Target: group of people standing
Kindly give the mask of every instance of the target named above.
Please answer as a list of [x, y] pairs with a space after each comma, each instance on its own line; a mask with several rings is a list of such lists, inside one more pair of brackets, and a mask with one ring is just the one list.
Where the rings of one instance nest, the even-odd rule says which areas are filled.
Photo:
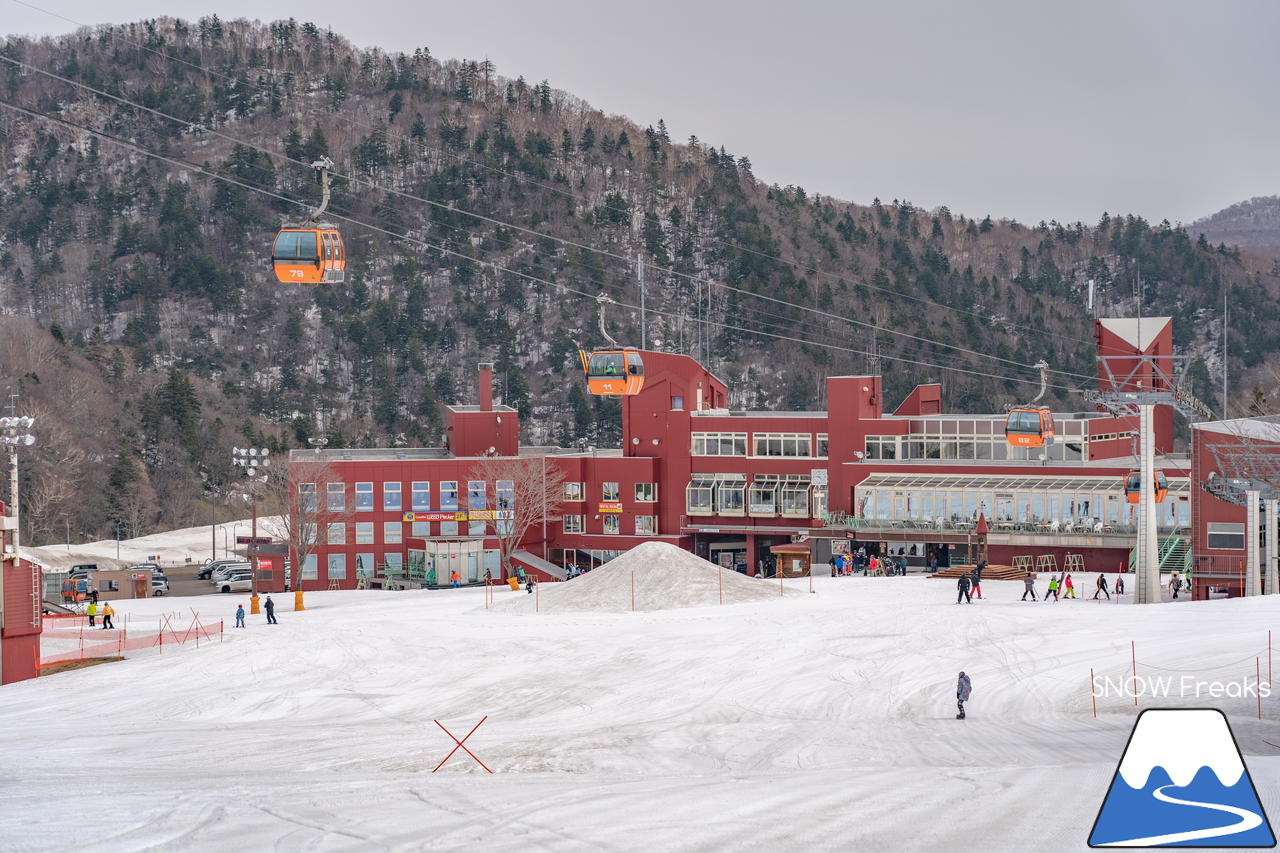
[[907, 562], [904, 554], [896, 558], [891, 555], [882, 556], [874, 554], [868, 555], [864, 546], [854, 553], [846, 554], [833, 554], [829, 561], [833, 576], [851, 576], [860, 572], [865, 576], [906, 576]]
[[86, 609], [86, 614], [88, 617], [88, 624], [90, 628], [95, 627], [95, 621], [97, 617], [101, 616], [101, 629], [114, 629], [112, 618], [115, 612], [108, 601], [99, 605], [97, 601], [97, 590], [95, 589], [93, 593], [93, 597]]
[[[1074, 581], [1071, 574], [1068, 572], [1063, 574], [1061, 581], [1057, 574], [1052, 575], [1042, 600], [1048, 602], [1051, 596], [1056, 603], [1060, 598], [1076, 598]], [[1095, 584], [1095, 593], [1092, 599], [1096, 600], [1101, 596], [1105, 596], [1108, 601], [1111, 597], [1106, 576], [1100, 573]], [[1025, 601], [1030, 594], [1032, 601], [1038, 601], [1035, 586], [1035, 579], [1029, 571], [1024, 578], [1024, 592], [1021, 600]], [[1117, 575], [1114, 592], [1118, 595], [1124, 595], [1124, 580], [1123, 575]]]

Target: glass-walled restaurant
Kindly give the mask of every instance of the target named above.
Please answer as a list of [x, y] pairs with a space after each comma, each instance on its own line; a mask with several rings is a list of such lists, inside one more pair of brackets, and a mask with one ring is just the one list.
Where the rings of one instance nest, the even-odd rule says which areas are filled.
[[[1120, 477], [1069, 478], [1062, 477], [907, 475], [874, 473], [855, 488], [855, 519], [887, 526], [964, 527], [973, 525], [981, 512], [993, 531], [1022, 531], [1105, 532], [1136, 528], [1138, 507], [1127, 500]], [[1167, 500], [1157, 505], [1158, 526], [1168, 529], [1190, 527], [1190, 479], [1170, 477]]]
[[910, 419], [908, 435], [871, 435], [866, 438], [866, 458], [873, 460], [912, 460], [1039, 461], [1041, 453], [1049, 461], [1080, 461], [1089, 459], [1086, 419], [1055, 419], [1056, 442], [1041, 448], [1010, 447], [1004, 435], [1005, 418], [959, 418], [942, 416], [935, 418]]

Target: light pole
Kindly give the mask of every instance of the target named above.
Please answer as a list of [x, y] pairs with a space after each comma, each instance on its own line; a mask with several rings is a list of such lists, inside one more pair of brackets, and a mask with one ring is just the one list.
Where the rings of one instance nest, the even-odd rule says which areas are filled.
[[[10, 477], [10, 500], [6, 510], [7, 517], [12, 519], [12, 536], [13, 550], [11, 559], [15, 568], [20, 567], [20, 544], [17, 447], [34, 445], [35, 437], [29, 434], [18, 434], [23, 430], [30, 428], [34, 423], [34, 419], [28, 416], [0, 417], [0, 446], [5, 446], [9, 453]], [[0, 629], [5, 625], [5, 602], [4, 572], [0, 570]], [[16, 396], [10, 391], [10, 411], [14, 410]], [[0, 675], [3, 667], [0, 663]]]
[[115, 539], [117, 546], [117, 560], [120, 561], [120, 521], [116, 520], [114, 524], [115, 526]]
[[[294, 547], [290, 568], [290, 576], [294, 591], [295, 599], [294, 603], [295, 611], [305, 611], [302, 583], [303, 561], [299, 558], [298, 549]], [[289, 505], [285, 510], [290, 512], [297, 511], [303, 519], [303, 508], [294, 503], [300, 499], [290, 476], [289, 497]], [[318, 529], [313, 535], [301, 531], [304, 526], [300, 518], [294, 518], [288, 526], [296, 543], [301, 536], [311, 535], [318, 537]], [[308, 438], [308, 443], [312, 448], [315, 456], [318, 460], [328, 443], [327, 437]], [[318, 501], [322, 498], [317, 491], [312, 495], [311, 500]], [[316, 517], [312, 521], [319, 521]], [[318, 502], [315, 507], [318, 511]]]
[[[241, 522], [236, 522], [232, 524], [233, 529], [232, 534], [233, 532], [232, 538], [236, 539], [238, 545], [240, 544], [238, 540], [238, 527]], [[224, 527], [224, 543], [225, 541], [225, 525]]]
[[[228, 535], [226, 529], [226, 525], [222, 525], [221, 529], [223, 533], [224, 539], [224, 558], [229, 558], [229, 550]], [[215, 557], [216, 559], [216, 552]]]
[[70, 550], [69, 516], [68, 513], [63, 513], [61, 514], [64, 519], [64, 523], [66, 526], [66, 548], [69, 552]]
[[249, 480], [249, 488], [252, 504], [251, 538], [249, 552], [251, 567], [251, 614], [260, 613], [259, 602], [256, 584], [258, 567], [256, 557], [257, 546], [256, 525], [256, 499], [257, 483], [265, 481], [267, 473], [265, 469], [270, 466], [269, 450], [264, 448], [238, 448], [233, 448], [233, 463], [243, 469]]

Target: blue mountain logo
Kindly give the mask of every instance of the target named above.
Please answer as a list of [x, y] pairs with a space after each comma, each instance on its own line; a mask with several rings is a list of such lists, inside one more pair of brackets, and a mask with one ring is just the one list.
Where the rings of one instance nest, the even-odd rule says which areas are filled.
[[1160, 847], [1271, 848], [1277, 843], [1225, 716], [1216, 709], [1146, 710], [1139, 716], [1089, 838], [1089, 847]]

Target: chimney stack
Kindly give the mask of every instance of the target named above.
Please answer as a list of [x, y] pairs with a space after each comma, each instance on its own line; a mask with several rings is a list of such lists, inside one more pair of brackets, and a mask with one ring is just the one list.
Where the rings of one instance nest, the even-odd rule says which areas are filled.
[[479, 411], [492, 411], [493, 405], [492, 373], [493, 363], [479, 363]]

